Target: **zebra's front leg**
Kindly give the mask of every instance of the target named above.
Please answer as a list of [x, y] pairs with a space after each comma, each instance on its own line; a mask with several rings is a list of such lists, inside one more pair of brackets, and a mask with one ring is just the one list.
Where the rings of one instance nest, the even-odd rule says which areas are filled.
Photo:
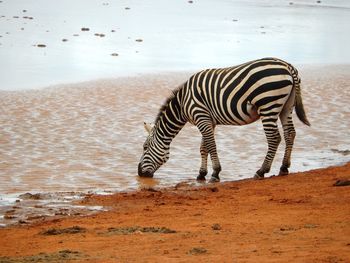
[[206, 176], [208, 171], [207, 170], [207, 166], [208, 152], [205, 146], [204, 138], [202, 138], [200, 149], [201, 159], [201, 164], [199, 172], [199, 175], [197, 176], [197, 180], [202, 181], [206, 180], [205, 176]]
[[262, 179], [264, 178], [264, 174], [269, 172], [274, 158], [281, 139], [280, 133], [279, 133], [277, 125], [277, 121], [276, 119], [268, 118], [262, 118], [262, 121], [268, 145], [268, 150], [263, 163], [261, 167], [256, 173], [254, 177], [256, 179]]
[[202, 121], [197, 125], [202, 135], [202, 142], [203, 148], [200, 149], [206, 149], [207, 155], [203, 154], [206, 152], [201, 153], [202, 157], [202, 164], [201, 169], [205, 167], [205, 168], [206, 169], [202, 171], [207, 171], [207, 164], [206, 166], [207, 160], [207, 156], [209, 152], [211, 159], [212, 163], [213, 171], [210, 181], [211, 182], [218, 182], [220, 181], [219, 174], [221, 171], [221, 167], [217, 152], [215, 140], [214, 135], [214, 129], [215, 127], [210, 120], [206, 121]]

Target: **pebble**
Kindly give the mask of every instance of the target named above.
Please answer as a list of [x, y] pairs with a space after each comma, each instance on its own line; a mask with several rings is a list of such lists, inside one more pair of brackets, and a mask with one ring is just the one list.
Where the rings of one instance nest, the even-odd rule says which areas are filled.
[[214, 230], [221, 230], [221, 228], [220, 224], [216, 224], [218, 223], [214, 224], [213, 223], [212, 228]]
[[101, 34], [103, 33], [99, 34], [101, 33], [96, 33], [93, 35], [101, 37], [105, 37], [105, 34]]

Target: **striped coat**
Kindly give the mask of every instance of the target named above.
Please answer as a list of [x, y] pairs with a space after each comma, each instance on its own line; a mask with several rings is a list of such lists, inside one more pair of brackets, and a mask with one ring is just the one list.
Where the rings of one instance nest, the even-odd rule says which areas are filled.
[[173, 93], [162, 106], [156, 119], [154, 127], [146, 125], [149, 135], [144, 144], [144, 151], [139, 164], [139, 176], [152, 176], [159, 167], [168, 160], [171, 141], [187, 122], [197, 126], [202, 135], [202, 139], [200, 151], [201, 155], [201, 165], [197, 179], [204, 180], [207, 173], [207, 160], [209, 154], [213, 165], [213, 170], [211, 181], [218, 181], [221, 168], [214, 136], [214, 130], [217, 125], [245, 125], [261, 119], [268, 143], [268, 150], [263, 164], [255, 174], [255, 178], [263, 178], [265, 173], [269, 172], [272, 162], [281, 139], [277, 124], [278, 119], [281, 119], [286, 147], [283, 161], [280, 171], [280, 175], [288, 174], [288, 169], [290, 165], [290, 160], [295, 134], [292, 118], [292, 112], [295, 107], [298, 118], [306, 125], [310, 125], [306, 117], [302, 101], [300, 87], [300, 80], [297, 70], [290, 64], [277, 58], [264, 58], [229, 68], [213, 69], [204, 70], [195, 74], [186, 82], [177, 89]]

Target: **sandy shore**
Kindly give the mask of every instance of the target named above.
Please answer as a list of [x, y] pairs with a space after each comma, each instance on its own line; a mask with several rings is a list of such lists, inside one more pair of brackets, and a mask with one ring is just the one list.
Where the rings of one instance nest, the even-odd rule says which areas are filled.
[[183, 183], [172, 188], [160, 189], [147, 188], [140, 191], [104, 196], [95, 195], [87, 196], [80, 204], [85, 205], [101, 205], [107, 207], [109, 211], [82, 217], [76, 216], [50, 219], [27, 226], [16, 226], [0, 229], [0, 262], [30, 262], [34, 261], [57, 262], [73, 260], [77, 262], [304, 262], [350, 262], [350, 215], [350, 186], [334, 186], [337, 180], [350, 180], [350, 163], [340, 167], [334, 167], [293, 174], [285, 177], [273, 177], [260, 181], [248, 179], [239, 181], [205, 185], [193, 187]]

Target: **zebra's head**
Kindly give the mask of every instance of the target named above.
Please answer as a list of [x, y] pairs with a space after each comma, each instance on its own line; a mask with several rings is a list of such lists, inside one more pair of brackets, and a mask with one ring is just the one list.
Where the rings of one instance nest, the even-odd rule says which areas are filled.
[[164, 164], [169, 158], [169, 146], [163, 143], [160, 138], [157, 137], [155, 131], [155, 127], [151, 127], [151, 124], [144, 123], [145, 130], [148, 132], [148, 136], [146, 140], [143, 145], [143, 153], [140, 160], [138, 167], [138, 175], [141, 177], [153, 177], [154, 174], [162, 164]]

